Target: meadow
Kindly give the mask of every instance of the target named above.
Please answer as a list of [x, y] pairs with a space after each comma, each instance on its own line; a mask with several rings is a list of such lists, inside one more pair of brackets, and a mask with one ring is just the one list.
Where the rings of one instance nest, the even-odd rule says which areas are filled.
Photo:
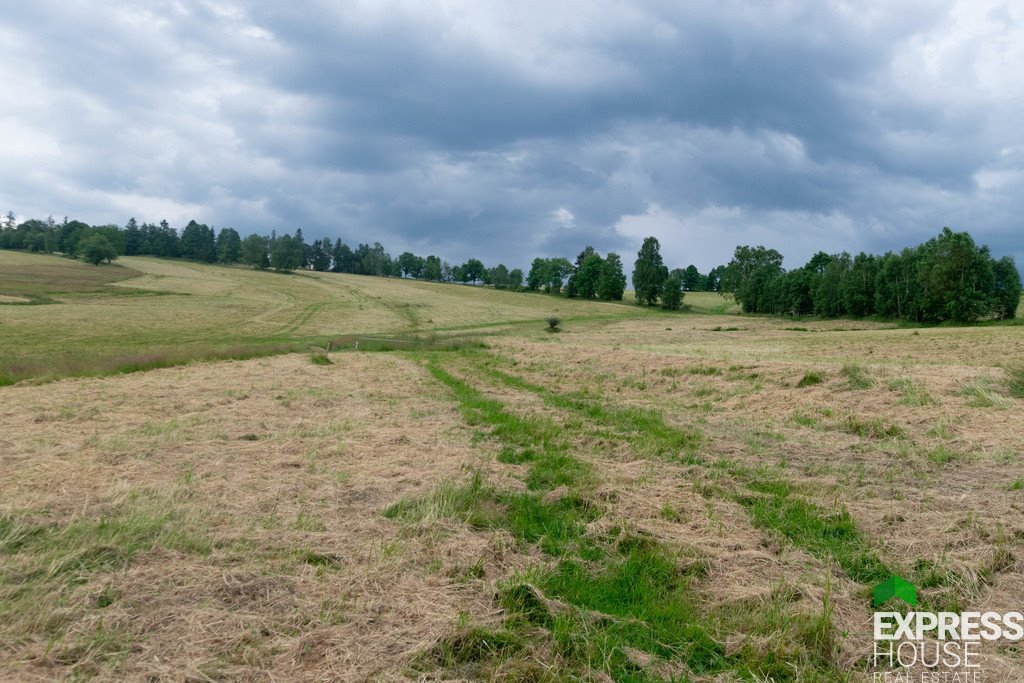
[[[0, 387], [0, 676], [12, 680], [534, 680], [871, 681], [871, 589], [893, 573], [915, 582], [925, 609], [1018, 611], [1024, 590], [1024, 331], [1014, 326], [912, 328], [871, 321], [784, 319], [738, 315], [731, 301], [716, 294], [688, 294], [683, 312], [382, 278], [304, 273], [289, 276], [139, 257], [98, 269], [55, 257], [0, 253], [0, 370], [9, 386]], [[985, 681], [1024, 680], [1024, 652], [1016, 645], [985, 641]], [[545, 317], [561, 317], [561, 332], [548, 332]]]

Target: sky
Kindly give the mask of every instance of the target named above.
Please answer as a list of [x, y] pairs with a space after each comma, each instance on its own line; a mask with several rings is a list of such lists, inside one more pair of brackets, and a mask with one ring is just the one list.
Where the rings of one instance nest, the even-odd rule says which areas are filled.
[[0, 210], [26, 218], [76, 218], [92, 224], [166, 220], [180, 229], [189, 219], [246, 233], [302, 229], [305, 236], [384, 244], [391, 253], [437, 254], [454, 263], [472, 257], [524, 268], [535, 256], [575, 256], [586, 245], [620, 253], [629, 265], [645, 235], [657, 236], [669, 267], [695, 264], [703, 271], [728, 261], [737, 244], [762, 244], [782, 251], [786, 267], [799, 267], [816, 251], [884, 252], [925, 241], [947, 225], [1024, 262], [1024, 3], [917, 1], [848, 2], [536, 0], [208, 1], [34, 0], [0, 6]]

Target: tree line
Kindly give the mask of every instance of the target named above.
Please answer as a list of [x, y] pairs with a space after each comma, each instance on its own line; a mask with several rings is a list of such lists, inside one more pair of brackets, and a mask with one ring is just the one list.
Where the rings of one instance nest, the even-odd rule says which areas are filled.
[[[116, 225], [91, 226], [78, 220], [30, 219], [20, 223], [10, 211], [0, 225], [0, 248], [62, 254], [80, 258], [94, 264], [113, 261], [120, 255], [146, 255], [167, 258], [180, 258], [204, 263], [244, 264], [256, 269], [289, 272], [302, 269], [317, 271], [421, 279], [442, 282], [487, 285], [500, 289], [561, 291], [564, 280], [573, 270], [567, 260], [548, 259], [542, 267], [535, 266], [528, 284], [522, 270], [501, 264], [488, 268], [479, 259], [471, 258], [461, 264], [452, 264], [435, 255], [419, 256], [407, 251], [393, 258], [379, 242], [357, 245], [354, 249], [340, 240], [319, 239], [307, 244], [300, 228], [293, 234], [251, 234], [244, 238], [230, 226], [215, 232], [209, 225], [191, 221], [179, 232], [163, 220], [159, 224], [139, 223], [132, 217], [123, 228]], [[621, 299], [625, 284], [618, 255], [609, 254], [600, 298]], [[566, 262], [567, 270], [550, 269], [548, 261]], [[583, 296], [596, 297], [585, 283]], [[556, 287], [552, 280], [554, 272], [561, 273]], [[541, 282], [536, 274], [545, 271]]]
[[[760, 246], [737, 246], [730, 262], [702, 274], [694, 265], [671, 270], [664, 264], [656, 237], [645, 238], [634, 263], [632, 281], [637, 303], [679, 309], [686, 291], [732, 292], [744, 312], [796, 316], [877, 316], [919, 322], [970, 322], [985, 318], [1007, 319], [1015, 316], [1021, 293], [1021, 278], [1012, 257], [993, 258], [986, 246], [977, 246], [969, 234], [944, 228], [938, 236], [918, 246], [880, 255], [817, 252], [802, 268], [783, 270], [780, 252]], [[95, 263], [114, 261], [119, 255], [147, 255], [211, 263], [244, 264], [252, 268], [288, 272], [300, 269], [492, 286], [513, 291], [540, 291], [575, 298], [622, 301], [627, 282], [621, 257], [612, 251], [602, 256], [589, 245], [572, 261], [564, 257], [534, 258], [528, 273], [500, 264], [490, 268], [474, 257], [461, 264], [452, 264], [435, 255], [419, 256], [407, 251], [393, 258], [379, 242], [350, 247], [339, 239], [306, 242], [300, 229], [291, 234], [249, 235], [243, 239], [233, 227], [216, 230], [192, 220], [179, 232], [166, 222], [140, 224], [132, 217], [123, 228], [115, 225], [91, 226], [78, 220], [30, 219], [18, 224], [10, 211], [0, 226], [0, 248], [61, 253]]]
[[[541, 291], [575, 298], [622, 301], [627, 282], [621, 257], [612, 251], [603, 256], [589, 245], [572, 262], [563, 257], [533, 259], [529, 273], [501, 264], [488, 268], [480, 259], [470, 258], [463, 264], [452, 264], [435, 255], [419, 256], [407, 251], [393, 258], [379, 242], [358, 245], [353, 249], [340, 240], [319, 239], [307, 244], [300, 229], [292, 233], [242, 236], [231, 227], [216, 231], [207, 225], [192, 220], [179, 232], [163, 220], [159, 224], [139, 223], [132, 217], [123, 228], [116, 225], [91, 226], [78, 220], [32, 219], [19, 223], [10, 211], [0, 228], [0, 248], [59, 253], [96, 264], [112, 261], [121, 255], [146, 255], [167, 258], [179, 258], [206, 263], [245, 264], [252, 268], [287, 272], [303, 269], [318, 271], [419, 279], [442, 282], [484, 285], [515, 291]], [[660, 302], [666, 309], [680, 308], [684, 289], [714, 289], [719, 281], [715, 271], [704, 277], [694, 266], [669, 272], [662, 263], [657, 240], [648, 238], [635, 264], [634, 285], [643, 290], [642, 303], [650, 305]]]
[[987, 246], [978, 246], [968, 232], [955, 232], [946, 226], [939, 235], [919, 245], [880, 255], [818, 252], [802, 267], [787, 271], [782, 268], [783, 257], [778, 251], [760, 246], [739, 246], [721, 274], [721, 289], [732, 292], [744, 312], [799, 316], [815, 315], [825, 317], [851, 316], [858, 317], [876, 316], [922, 323], [967, 323], [987, 318], [1010, 319], [1015, 318], [1022, 291], [1020, 275], [1012, 257], [993, 258]]

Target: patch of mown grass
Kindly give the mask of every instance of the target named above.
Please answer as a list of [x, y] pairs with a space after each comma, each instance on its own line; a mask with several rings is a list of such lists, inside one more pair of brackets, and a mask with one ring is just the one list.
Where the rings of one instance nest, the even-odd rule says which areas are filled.
[[[833, 560], [855, 580], [868, 583], [878, 577], [887, 578], [888, 570], [872, 548], [870, 540], [857, 529], [855, 522], [846, 510], [830, 512], [811, 502], [790, 496], [792, 490], [787, 482], [771, 477], [759, 468], [751, 468], [731, 462], [727, 470], [730, 475], [753, 491], [759, 491], [768, 495], [759, 497], [740, 495], [736, 498], [747, 510], [756, 526], [775, 530], [815, 556]], [[627, 419], [636, 413], [606, 407], [555, 393], [493, 368], [485, 368], [486, 372], [509, 386], [538, 394], [553, 406], [575, 410], [596, 421], [619, 427], [618, 421]], [[879, 438], [901, 436], [904, 432], [894, 425], [870, 422], [859, 422], [855, 425], [859, 433]], [[649, 413], [640, 413], [645, 418], [636, 423], [651, 431], [647, 438], [662, 438], [674, 429]], [[635, 432], [621, 428], [620, 433], [630, 439]]]
[[111, 283], [143, 275], [139, 271], [119, 265], [96, 267], [81, 262], [44, 255], [33, 255], [31, 259], [21, 258], [19, 262], [7, 263], [0, 270], [0, 294], [28, 299], [32, 303], [56, 303], [52, 296], [89, 293], [99, 293], [118, 294], [126, 291], [110, 287]]
[[469, 425], [490, 425], [493, 436], [505, 444], [522, 448], [536, 448], [540, 450], [563, 449], [564, 445], [557, 444], [559, 433], [558, 428], [549, 421], [533, 417], [517, 415], [506, 410], [500, 402], [486, 397], [480, 392], [452, 375], [433, 362], [428, 362], [427, 369], [438, 380], [447, 386], [453, 393]]
[[77, 582], [93, 573], [122, 567], [138, 553], [158, 546], [207, 555], [212, 549], [212, 541], [203, 531], [184, 527], [178, 514], [161, 503], [140, 495], [134, 495], [124, 502], [111, 514], [95, 519], [83, 518], [64, 524], [38, 524], [9, 515], [0, 516], [0, 554], [18, 556], [44, 569], [46, 578], [69, 578]]
[[539, 490], [543, 491], [555, 489], [560, 486], [570, 486], [583, 483], [590, 474], [591, 468], [589, 464], [567, 455], [560, 453], [552, 453], [543, 458], [537, 460], [534, 466], [529, 471], [525, 479], [528, 489], [535, 491]]
[[566, 495], [551, 501], [544, 500], [545, 493], [561, 486], [574, 490], [586, 485], [589, 479], [590, 465], [570, 456], [563, 441], [557, 438], [559, 430], [549, 420], [521, 416], [507, 411], [499, 401], [488, 398], [432, 361], [428, 361], [428, 370], [452, 391], [468, 423], [490, 427], [491, 435], [505, 444], [500, 454], [531, 453], [531, 466], [526, 474], [528, 492], [518, 493], [500, 492], [485, 484], [478, 472], [464, 485], [443, 484], [425, 498], [398, 501], [383, 513], [390, 518], [416, 522], [445, 517], [458, 518], [477, 528], [504, 528], [522, 541], [538, 544], [546, 553], [558, 554], [581, 537], [586, 523], [595, 519], [598, 512], [592, 503], [577, 495]]
[[526, 648], [526, 644], [522, 636], [504, 628], [494, 629], [479, 626], [460, 628], [443, 638], [436, 644], [416, 657], [411, 664], [411, 668], [418, 673], [426, 673], [442, 669], [466, 680], [484, 680], [493, 678], [498, 668], [504, 663], [521, 654]]
[[501, 601], [512, 621], [521, 620], [550, 630], [557, 656], [573, 662], [582, 668], [605, 672], [616, 680], [648, 680], [638, 659], [628, 655], [631, 649], [662, 659], [682, 663], [688, 670], [698, 674], [715, 673], [733, 667], [723, 647], [709, 632], [704, 616], [693, 598], [695, 585], [703, 572], [692, 572], [664, 548], [648, 539], [633, 543], [618, 543], [597, 566], [574, 558], [562, 559], [554, 569], [535, 573], [526, 581], [513, 579], [501, 592]]
[[1006, 369], [1006, 384], [1007, 390], [1012, 397], [1024, 399], [1024, 365]]
[[[589, 480], [589, 469], [570, 456], [562, 441], [551, 436], [549, 421], [517, 416], [429, 360], [430, 372], [452, 390], [467, 418], [486, 425], [504, 443], [499, 459], [534, 463], [525, 477], [529, 490], [518, 493], [499, 492], [486, 485], [478, 473], [461, 486], [443, 485], [429, 497], [397, 503], [384, 513], [391, 518], [415, 521], [437, 516], [454, 516], [479, 527], [504, 529], [522, 541], [533, 543], [558, 563], [536, 568], [503, 584], [500, 600], [508, 615], [501, 630], [459, 631], [420, 658], [432, 666], [463, 676], [493, 675], [497, 671], [529, 671], [532, 680], [537, 670], [558, 671], [557, 679], [585, 677], [597, 672], [619, 680], [661, 680], [660, 664], [686, 675], [737, 671], [744, 679], [788, 673], [783, 678], [792, 679], [795, 659], [834, 672], [831, 664], [806, 653], [781, 655], [748, 649], [742, 657], [729, 656], [713, 632], [713, 623], [699, 607], [697, 585], [706, 572], [704, 563], [679, 556], [649, 536], [625, 533], [618, 527], [596, 536], [587, 532], [587, 525], [602, 513], [591, 501], [578, 495], [542, 496], [540, 490], [561, 487], [578, 488]], [[628, 415], [555, 394], [548, 400], [616, 425]], [[643, 425], [650, 424], [647, 413], [630, 413]], [[636, 435], [634, 423], [625, 439]], [[515, 385], [523, 381], [507, 375]], [[534, 647], [538, 639], [547, 645]]]
[[222, 347], [180, 347], [173, 349], [111, 355], [71, 356], [58, 359], [53, 358], [23, 359], [14, 358], [0, 362], [0, 386], [8, 386], [25, 380], [42, 381], [53, 381], [68, 377], [100, 377], [139, 372], [185, 365], [194, 362], [203, 362], [225, 360], [243, 360], [295, 352], [303, 349], [307, 345], [300, 343], [290, 344], [268, 343], [237, 345]]
[[872, 388], [875, 384], [874, 380], [869, 374], [865, 367], [856, 363], [846, 363], [841, 370], [841, 375], [845, 377], [847, 381], [847, 387], [851, 390], [862, 390]]
[[938, 465], [944, 465], [959, 460], [962, 456], [958, 453], [951, 450], [944, 445], [940, 445], [927, 454], [927, 458], [932, 462]]
[[386, 352], [400, 351], [417, 352], [452, 352], [483, 349], [487, 348], [486, 343], [471, 336], [439, 336], [431, 334], [385, 338], [385, 337], [342, 336], [330, 340], [329, 345], [337, 351]]
[[865, 438], [883, 439], [890, 438], [901, 438], [906, 436], [905, 430], [893, 423], [887, 423], [878, 417], [869, 419], [849, 414], [839, 425], [839, 429], [844, 432]]
[[764, 677], [758, 680], [780, 681], [794, 678], [794, 669], [799, 672], [799, 680], [848, 680], [851, 674], [834, 669], [840, 647], [833, 622], [833, 613], [828, 586], [824, 595], [820, 612], [813, 612], [795, 609], [794, 605], [801, 598], [797, 588], [784, 584], [775, 587], [770, 595], [746, 598], [720, 606], [716, 611], [717, 629], [723, 632], [744, 635], [736, 656], [749, 660], [760, 660], [766, 665], [758, 674]]
[[497, 461], [506, 464], [520, 464], [533, 461], [537, 456], [533, 449], [527, 448], [516, 448], [507, 446], [502, 448], [496, 457]]
[[1004, 409], [1013, 406], [1013, 401], [999, 393], [997, 382], [991, 377], [983, 376], [975, 379], [963, 385], [955, 394], [967, 399], [967, 405], [972, 407]]
[[461, 484], [443, 482], [429, 495], [417, 498], [404, 498], [385, 509], [384, 517], [407, 523], [423, 523], [445, 518], [458, 519], [477, 529], [505, 529], [521, 541], [537, 544], [544, 552], [554, 555], [560, 554], [571, 544], [577, 543], [584, 533], [586, 524], [596, 518], [599, 512], [593, 503], [579, 496], [568, 495], [549, 502], [542, 495], [532, 492], [513, 493], [498, 491], [484, 482], [480, 472], [474, 472], [468, 481]]
[[427, 496], [415, 498], [403, 498], [386, 508], [383, 514], [386, 518], [413, 523], [430, 522], [438, 519], [451, 518], [462, 519], [473, 526], [484, 527], [490, 525], [490, 518], [485, 512], [485, 505], [487, 501], [493, 500], [494, 494], [484, 483], [482, 475], [479, 471], [474, 471], [468, 481], [462, 484], [458, 484], [448, 481], [442, 482]]
[[548, 503], [541, 496], [527, 493], [505, 495], [498, 499], [506, 506], [504, 516], [500, 524], [516, 537], [530, 543], [536, 543], [543, 552], [554, 556], [563, 555], [573, 550], [585, 552], [586, 546], [581, 546], [586, 524], [600, 516], [600, 510], [590, 501], [577, 496], [567, 496]]
[[[797, 671], [806, 680], [846, 680], [835, 661], [835, 634], [827, 604], [820, 615], [810, 615], [787, 604], [774, 605], [774, 613], [756, 617], [762, 623], [794, 637], [796, 643], [775, 647], [754, 646], [763, 639], [758, 633], [734, 654], [726, 651], [720, 634], [734, 635], [700, 606], [699, 589], [708, 567], [698, 557], [682, 556], [644, 533], [633, 533], [616, 526], [596, 534], [587, 528], [602, 512], [588, 497], [579, 495], [541, 496], [541, 489], [564, 486], [571, 490], [591, 485], [588, 467], [573, 463], [563, 440], [551, 436], [549, 420], [520, 418], [428, 360], [432, 375], [454, 390], [466, 418], [490, 426], [490, 432], [504, 441], [499, 461], [532, 464], [523, 479], [537, 482], [538, 489], [515, 494], [498, 492], [473, 477], [461, 487], [444, 484], [434, 496], [411, 502], [400, 502], [387, 511], [389, 517], [413, 519], [449, 513], [481, 527], [505, 529], [521, 541], [535, 544], [557, 563], [537, 566], [501, 585], [500, 601], [507, 614], [502, 628], [472, 635], [485, 641], [461, 657], [432, 651], [424, 657], [447, 674], [485, 676], [520, 676], [542, 680], [541, 672], [556, 672], [555, 680], [609, 677], [615, 680], [648, 681], [718, 675], [729, 672], [743, 680], [793, 680]], [[643, 429], [653, 429], [655, 439], [675, 445], [683, 437], [650, 412], [610, 409], [587, 399], [559, 394], [498, 371], [476, 368], [509, 386], [539, 394], [548, 406], [574, 412], [586, 420], [563, 423], [561, 430], [612, 427], [602, 438], [623, 438], [642, 451], [651, 445], [639, 437]], [[766, 484], [760, 488], [779, 496], [791, 495], [787, 483]], [[749, 470], [736, 465], [735, 476], [766, 479], [763, 468]], [[505, 647], [508, 635], [522, 638], [523, 647]], [[466, 634], [462, 626], [452, 638]]]
[[887, 578], [893, 573], [878, 556], [872, 547], [869, 539], [858, 529], [854, 520], [846, 509], [827, 510], [812, 502], [791, 495], [788, 485], [768, 486], [766, 482], [748, 484], [748, 488], [763, 495], [740, 495], [737, 499], [750, 513], [755, 526], [774, 530], [794, 544], [816, 556], [831, 558], [857, 583], [872, 584]]
[[941, 418], [926, 432], [930, 436], [936, 437], [947, 440], [954, 438], [954, 432], [943, 418]]
[[956, 588], [965, 583], [965, 579], [956, 570], [952, 568], [947, 559], [934, 560], [921, 558], [917, 560], [912, 567], [915, 585], [920, 589], [941, 589]]
[[[63, 523], [33, 521], [32, 517], [6, 514], [0, 517], [0, 633], [15, 632], [21, 637], [42, 637], [50, 641], [64, 664], [74, 667], [79, 661], [102, 660], [122, 651], [121, 647], [109, 648], [111, 638], [120, 642], [122, 636], [110, 630], [98, 630], [90, 634], [72, 635], [67, 628], [86, 609], [101, 609], [102, 598], [83, 601], [73, 597], [80, 588], [103, 576], [115, 573], [130, 565], [138, 555], [160, 548], [205, 555], [213, 551], [214, 543], [201, 524], [183, 517], [173, 499], [137, 492], [112, 506], [108, 513], [100, 517], [82, 517]], [[108, 585], [103, 588], [103, 594], [114, 596], [117, 591]]]
[[792, 417], [793, 422], [801, 426], [813, 429], [818, 427], [818, 420], [814, 417], [799, 410], [795, 410]]
[[591, 422], [613, 427], [622, 436], [630, 440], [638, 452], [643, 455], [690, 463], [698, 461], [697, 451], [704, 442], [704, 437], [699, 431], [667, 425], [659, 412], [636, 407], [620, 408], [606, 406], [591, 398], [562, 394], [489, 366], [479, 366], [480, 371], [510, 387], [536, 394], [547, 405], [580, 414]]
[[[514, 578], [501, 588], [500, 599], [510, 618], [505, 622], [512, 628], [541, 628], [549, 633], [556, 658], [579, 669], [604, 672], [614, 680], [639, 681], [663, 680], [669, 670], [682, 681], [692, 676], [714, 676], [730, 670], [742, 679], [792, 681], [799, 670], [801, 679], [844, 680], [845, 676], [836, 669], [836, 638], [828, 602], [819, 616], [796, 612], [782, 600], [770, 606], [749, 604], [731, 620], [719, 608], [711, 615], [701, 608], [699, 596], [707, 573], [704, 563], [674, 554], [647, 536], [627, 536], [604, 548], [605, 554], [598, 564], [567, 557], [553, 568]], [[787, 636], [772, 647], [743, 646], [729, 653], [717, 634], [742, 634], [759, 643], [765, 635]]]
[[118, 626], [107, 626], [102, 618], [83, 633], [70, 635], [60, 643], [51, 646], [50, 656], [56, 663], [70, 667], [70, 680], [88, 680], [100, 674], [103, 668], [117, 670], [132, 649], [132, 635], [128, 630]]
[[937, 403], [927, 391], [924, 387], [908, 378], [892, 379], [888, 383], [887, 388], [891, 391], [899, 393], [900, 397], [897, 403], [901, 405], [921, 406], [932, 405]]
[[797, 384], [797, 388], [803, 388], [820, 384], [824, 381], [822, 374], [816, 371], [807, 371]]

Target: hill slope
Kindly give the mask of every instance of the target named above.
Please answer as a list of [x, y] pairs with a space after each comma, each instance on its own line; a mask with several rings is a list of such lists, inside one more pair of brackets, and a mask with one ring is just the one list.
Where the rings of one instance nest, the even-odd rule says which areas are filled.
[[645, 311], [619, 304], [560, 299], [545, 296], [497, 291], [487, 288], [342, 274], [303, 272], [289, 275], [230, 267], [139, 257], [125, 257], [115, 266], [94, 267], [60, 257], [2, 251], [0, 255], [0, 292], [5, 304], [25, 303], [25, 299], [46, 305], [0, 305], [0, 384], [33, 377], [80, 375], [174, 364], [191, 359], [253, 356], [323, 343], [340, 336], [463, 332], [527, 321], [541, 321], [549, 315], [578, 319], [646, 315]]

